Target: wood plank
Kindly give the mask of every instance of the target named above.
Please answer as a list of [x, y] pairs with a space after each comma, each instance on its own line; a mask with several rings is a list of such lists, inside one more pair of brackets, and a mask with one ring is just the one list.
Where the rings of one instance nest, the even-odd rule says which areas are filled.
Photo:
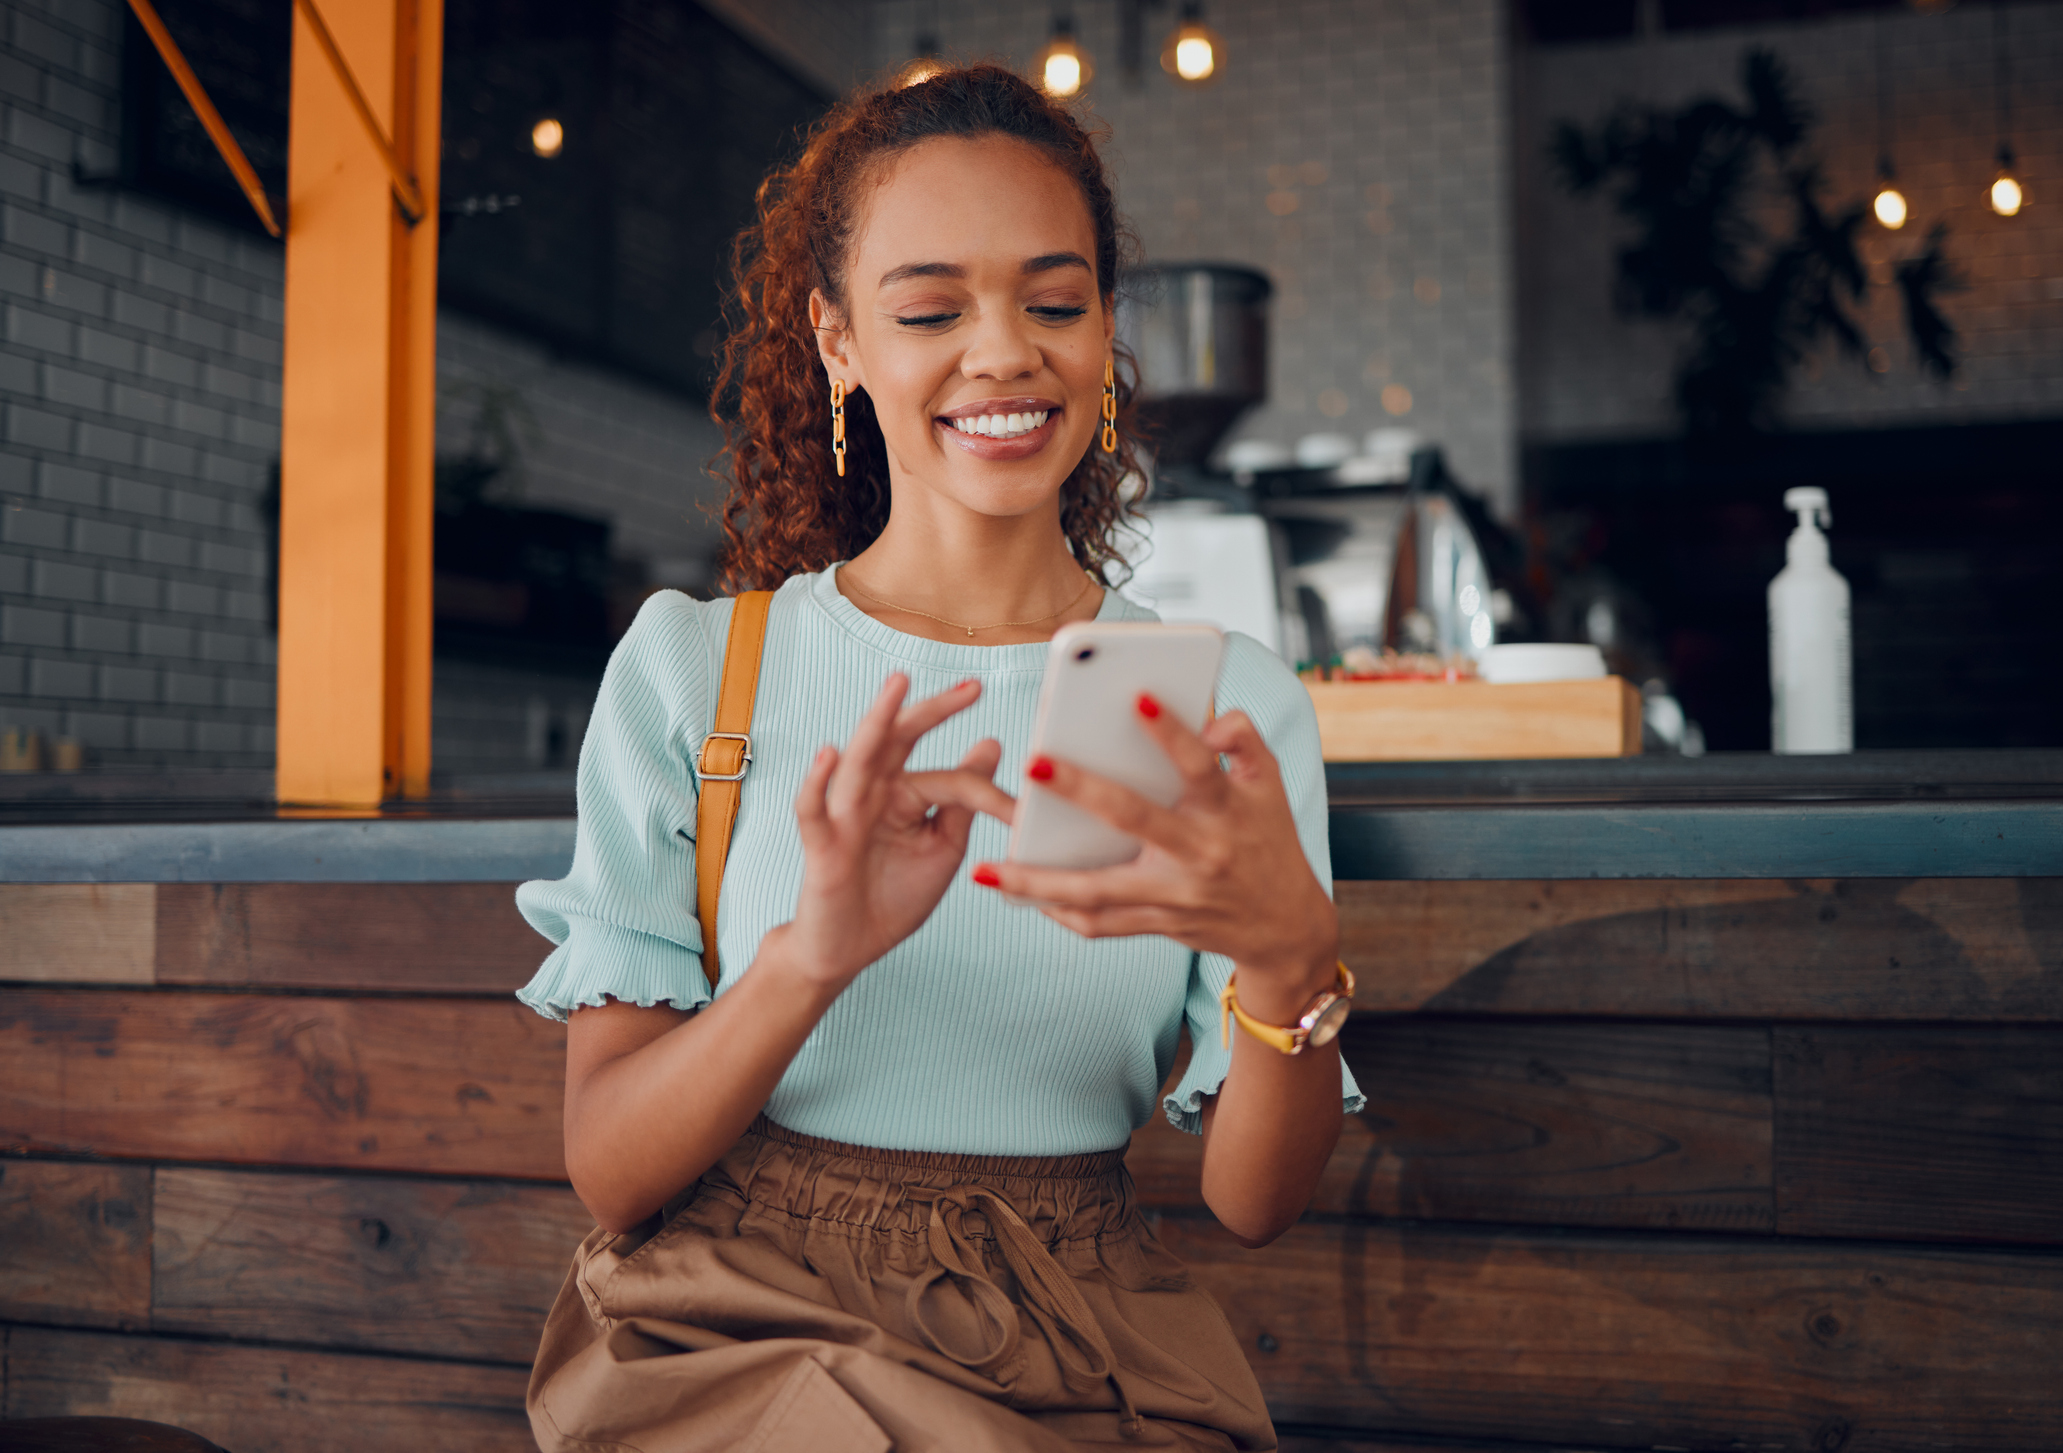
[[0, 990], [0, 1150], [309, 1167], [331, 1167], [564, 1180], [561, 1135], [564, 1030], [510, 1000], [403, 998], [341, 999], [304, 996], [28, 987]]
[[160, 886], [157, 901], [155, 978], [160, 983], [507, 995], [527, 982], [551, 947], [515, 911], [513, 883], [180, 883]]
[[119, 1334], [0, 1326], [7, 1375], [0, 1417], [117, 1416], [164, 1422], [198, 1433], [237, 1453], [374, 1453], [397, 1449], [464, 1449], [468, 1453], [536, 1453], [523, 1406], [525, 1369], [232, 1345]]
[[152, 1300], [154, 1328], [254, 1340], [528, 1364], [575, 1247], [594, 1224], [569, 1188], [458, 1181], [266, 1174], [166, 1167], [157, 1172]]
[[1249, 1253], [1203, 1220], [1163, 1218], [1159, 1234], [1223, 1305], [1279, 1420], [1377, 1432], [1603, 1446], [1793, 1450], [2022, 1450], [2063, 1446], [2063, 1388], [2054, 1376], [2056, 1347], [2063, 1344], [2063, 1255], [1712, 1238], [1503, 1231], [1370, 1224], [1301, 1224], [1268, 1249]]
[[148, 883], [0, 883], [0, 980], [117, 983], [150, 983], [153, 974], [157, 885]]
[[150, 1312], [151, 1173], [148, 1167], [9, 1159], [0, 1161], [0, 1319], [118, 1328], [145, 1328]]
[[2063, 879], [1932, 879], [1343, 882], [1338, 885], [1343, 954], [1360, 979], [1356, 1005], [1367, 1010], [1624, 1017], [1839, 1019], [1957, 1019], [2063, 1022]]
[[[1370, 1105], [1349, 1121], [1312, 1202], [1314, 1212], [1477, 1221], [1768, 1232], [1774, 1225], [1768, 1032], [1747, 1027], [1392, 1021], [1350, 1022], [1343, 1049]], [[1144, 1204], [1163, 1210], [1197, 1205], [1202, 1143], [1158, 1120], [1136, 1135], [1127, 1159]]]
[[1779, 1228], [1797, 1234], [1927, 1240], [2063, 1243], [2063, 1029], [1861, 1027], [1780, 1027], [1775, 1031]]

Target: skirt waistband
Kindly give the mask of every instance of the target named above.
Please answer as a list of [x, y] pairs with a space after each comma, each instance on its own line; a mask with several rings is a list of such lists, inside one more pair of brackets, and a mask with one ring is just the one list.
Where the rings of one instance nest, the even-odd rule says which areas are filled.
[[1015, 1156], [896, 1150], [855, 1145], [803, 1134], [777, 1124], [763, 1114], [757, 1117], [746, 1133], [774, 1143], [825, 1156], [868, 1163], [902, 1172], [941, 1173], [968, 1179], [1091, 1180], [1107, 1177], [1123, 1165], [1128, 1145], [1104, 1151], [1057, 1156]]
[[1053, 1157], [980, 1155], [892, 1150], [843, 1144], [791, 1131], [761, 1116], [703, 1179], [699, 1190], [734, 1196], [741, 1202], [770, 1212], [858, 1232], [924, 1237], [931, 1231], [934, 1207], [944, 1198], [969, 1213], [969, 1234], [987, 1235], [989, 1219], [976, 1205], [1006, 1206], [1045, 1243], [1098, 1239], [1128, 1227], [1138, 1217], [1122, 1149]]

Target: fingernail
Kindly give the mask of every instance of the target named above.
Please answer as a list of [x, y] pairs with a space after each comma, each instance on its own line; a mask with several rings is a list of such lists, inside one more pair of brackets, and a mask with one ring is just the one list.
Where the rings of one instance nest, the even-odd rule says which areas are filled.
[[1054, 774], [1054, 765], [1049, 758], [1041, 756], [1034, 759], [1027, 768], [1027, 775], [1030, 779], [1041, 782], [1050, 780]]
[[967, 678], [962, 681], [953, 689], [957, 690], [969, 686], [978, 684], [976, 678]]
[[1152, 720], [1161, 716], [1162, 707], [1151, 694], [1141, 693], [1137, 701], [1137, 709], [1142, 716]]
[[1000, 876], [995, 868], [987, 864], [977, 866], [972, 872], [971, 876], [974, 882], [980, 885], [993, 888], [1000, 886]]

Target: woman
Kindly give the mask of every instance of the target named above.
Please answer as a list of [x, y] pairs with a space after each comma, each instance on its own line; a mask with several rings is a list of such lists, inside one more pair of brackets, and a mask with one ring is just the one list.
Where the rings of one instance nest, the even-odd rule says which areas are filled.
[[[739, 251], [738, 314], [719, 397], [733, 397], [728, 569], [733, 580], [774, 588], [741, 805], [722, 887], [717, 992], [708, 992], [694, 907], [695, 751], [709, 732], [732, 604], [653, 596], [611, 660], [581, 756], [578, 848], [570, 876], [520, 890], [526, 917], [558, 945], [521, 998], [569, 1025], [565, 1123], [568, 1172], [596, 1220], [547, 1327], [529, 1403], [544, 1448], [1053, 1450], [1104, 1445], [1222, 1449], [1276, 1446], [1258, 1388], [1222, 1315], [1141, 1223], [1121, 1161], [1128, 1134], [1151, 1114], [1186, 1016], [1195, 1052], [1166, 1113], [1205, 1140], [1204, 1199], [1247, 1245], [1277, 1237], [1303, 1209], [1354, 1095], [1332, 1043], [1285, 1055], [1249, 1033], [1221, 1042], [1219, 992], [1234, 972], [1239, 1005], [1258, 1023], [1289, 1027], [1339, 981], [1315, 723], [1303, 689], [1257, 642], [1231, 638], [1212, 725], [1193, 735], [1141, 698], [1142, 720], [1184, 773], [1185, 796], [1161, 811], [1069, 762], [1024, 762], [1046, 641], [1065, 621], [1152, 619], [1104, 585], [1129, 445], [1101, 431], [1107, 390], [1125, 421], [1130, 393], [1114, 376], [1113, 284], [1122, 238], [1100, 158], [1074, 119], [1006, 70], [983, 65], [854, 99], [827, 117], [796, 164], [771, 178]], [[999, 862], [1015, 800], [993, 779], [1004, 764], [1144, 838], [1135, 863], [1094, 873], [1042, 871]], [[847, 459], [832, 455], [832, 399], [844, 399]]]

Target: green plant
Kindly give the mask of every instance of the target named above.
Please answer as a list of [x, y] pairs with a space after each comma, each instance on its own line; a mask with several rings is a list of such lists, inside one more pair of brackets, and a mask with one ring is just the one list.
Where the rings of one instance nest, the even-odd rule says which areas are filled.
[[[1774, 54], [1755, 48], [1744, 55], [1740, 72], [1746, 106], [1707, 96], [1671, 111], [1622, 101], [1593, 133], [1565, 121], [1556, 127], [1549, 151], [1562, 180], [1577, 196], [1609, 191], [1615, 209], [1634, 225], [1634, 236], [1618, 254], [1614, 301], [1621, 313], [1688, 322], [1692, 336], [1675, 378], [1678, 407], [1690, 433], [1708, 435], [1770, 429], [1791, 374], [1824, 339], [1861, 361], [1868, 348], [1854, 313], [1871, 286], [1856, 243], [1868, 211], [1860, 201], [1831, 210], [1820, 201], [1825, 185], [1820, 162], [1807, 145], [1817, 121]], [[1937, 223], [1919, 252], [1895, 271], [1909, 332], [1923, 368], [1944, 379], [1954, 372], [1954, 330], [1936, 306], [1938, 297], [1960, 285], [1945, 255], [1947, 227]], [[1763, 220], [1775, 212], [1788, 227], [1772, 227]]]

